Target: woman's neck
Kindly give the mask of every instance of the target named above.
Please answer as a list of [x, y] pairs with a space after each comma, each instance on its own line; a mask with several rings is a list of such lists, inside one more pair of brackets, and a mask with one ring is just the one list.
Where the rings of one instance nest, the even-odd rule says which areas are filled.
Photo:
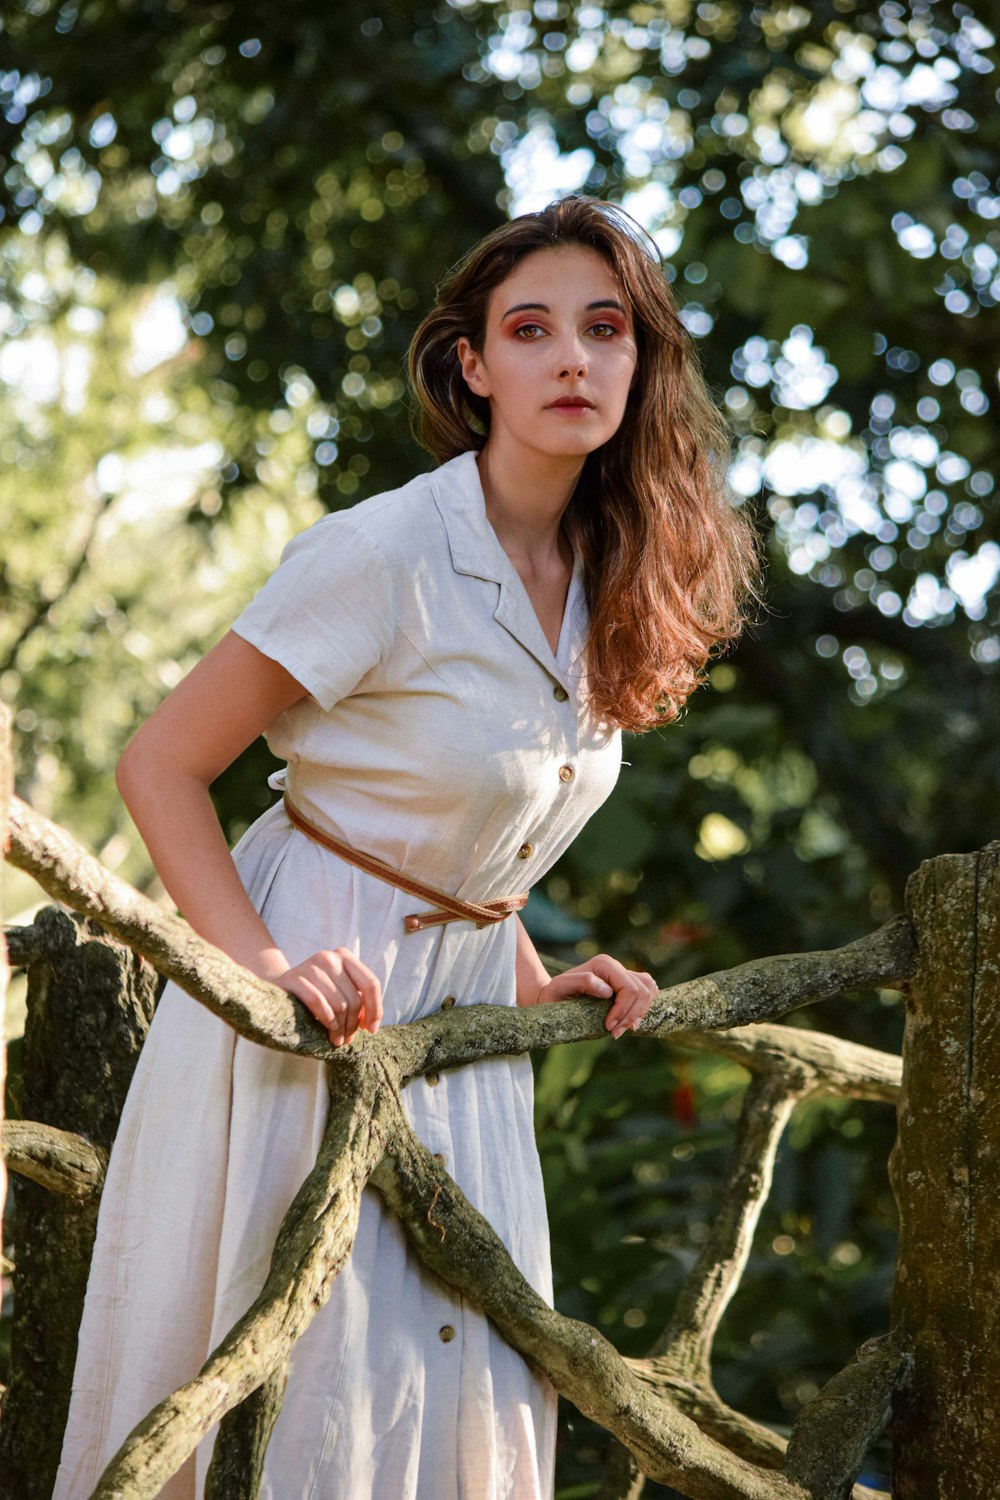
[[562, 519], [570, 501], [585, 460], [579, 456], [552, 456], [521, 451], [515, 454], [501, 452], [503, 445], [491, 438], [476, 459], [485, 500], [487, 517], [505, 551], [513, 562], [521, 561], [534, 571], [560, 564], [572, 566], [572, 551], [561, 528]]

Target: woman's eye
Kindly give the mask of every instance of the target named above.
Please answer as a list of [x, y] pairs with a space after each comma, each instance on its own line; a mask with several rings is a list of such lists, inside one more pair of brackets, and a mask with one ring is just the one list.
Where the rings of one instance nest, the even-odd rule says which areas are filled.
[[[616, 335], [619, 331], [617, 325], [610, 323], [599, 323], [591, 326], [588, 332], [599, 333], [602, 338]], [[525, 324], [518, 327], [515, 331], [515, 338], [527, 333], [531, 334], [545, 332], [539, 324]], [[535, 341], [533, 336], [525, 341]]]

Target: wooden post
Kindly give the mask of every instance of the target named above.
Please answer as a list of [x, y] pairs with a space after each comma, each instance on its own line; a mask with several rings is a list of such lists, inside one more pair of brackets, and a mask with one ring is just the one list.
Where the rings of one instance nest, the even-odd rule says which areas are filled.
[[893, 1403], [894, 1500], [984, 1500], [996, 1494], [1000, 1460], [1000, 913], [1000, 841], [978, 851], [926, 860], [906, 886], [906, 903], [918, 948], [918, 967], [907, 987], [902, 1089], [898, 1107], [899, 1130], [888, 1168], [900, 1215], [900, 1239], [892, 1311], [893, 1324], [913, 1348], [913, 1385]]
[[[110, 1150], [131, 1076], [152, 1015], [157, 977], [152, 969], [91, 921], [49, 906], [37, 915], [33, 927], [19, 930], [19, 947], [27, 951], [28, 998], [24, 1047], [24, 1117], [82, 1135], [94, 1145]], [[14, 1174], [15, 1255], [11, 1371], [0, 1428], [0, 1500], [47, 1500], [52, 1492], [67, 1413], [79, 1327], [96, 1226], [98, 1200], [64, 1197]]]

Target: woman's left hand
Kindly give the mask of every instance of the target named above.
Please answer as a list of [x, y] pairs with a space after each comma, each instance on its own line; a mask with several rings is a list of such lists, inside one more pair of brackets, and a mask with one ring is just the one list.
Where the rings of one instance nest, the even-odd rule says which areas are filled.
[[586, 962], [551, 979], [540, 990], [535, 1003], [547, 1003], [574, 997], [615, 998], [605, 1020], [605, 1027], [618, 1039], [626, 1029], [634, 1030], [645, 1016], [658, 991], [656, 983], [650, 974], [628, 970], [618, 961], [606, 954], [600, 954]]

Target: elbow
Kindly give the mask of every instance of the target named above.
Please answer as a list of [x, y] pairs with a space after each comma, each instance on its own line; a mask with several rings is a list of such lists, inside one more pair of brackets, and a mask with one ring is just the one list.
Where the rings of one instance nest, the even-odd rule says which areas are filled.
[[193, 781], [208, 787], [209, 780], [201, 775], [200, 768], [187, 766], [176, 745], [161, 733], [158, 726], [147, 720], [128, 741], [115, 767], [115, 784], [124, 803], [134, 815], [138, 804], [151, 796], [156, 797], [171, 793], [180, 781]]
[[118, 791], [126, 805], [131, 809], [140, 789], [148, 784], [155, 775], [157, 767], [157, 757], [156, 736], [148, 734], [148, 724], [143, 724], [133, 735], [126, 745], [116, 765], [115, 780]]
[[141, 758], [141, 751], [137, 751], [137, 736], [133, 735], [118, 760], [115, 771], [115, 781], [118, 791], [124, 802], [128, 807], [137, 772], [137, 765]]

